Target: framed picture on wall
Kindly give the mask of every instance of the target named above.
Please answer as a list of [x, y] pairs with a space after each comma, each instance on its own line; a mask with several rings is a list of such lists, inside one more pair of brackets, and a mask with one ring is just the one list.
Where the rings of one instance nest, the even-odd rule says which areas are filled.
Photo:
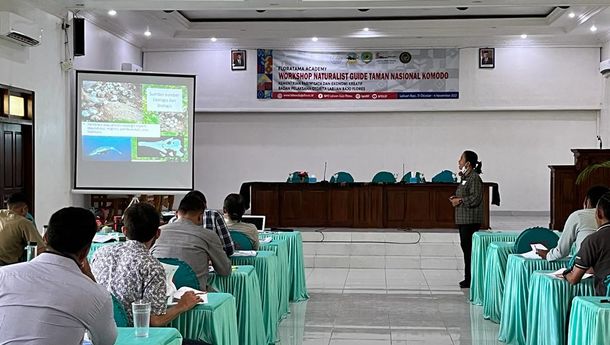
[[236, 70], [246, 70], [246, 50], [231, 50], [231, 70], [235, 71]]
[[479, 68], [494, 68], [495, 66], [495, 48], [480, 48], [479, 51]]

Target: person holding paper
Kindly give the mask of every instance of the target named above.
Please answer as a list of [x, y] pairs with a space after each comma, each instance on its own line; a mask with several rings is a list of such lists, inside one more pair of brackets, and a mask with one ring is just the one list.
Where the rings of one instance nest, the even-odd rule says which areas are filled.
[[29, 262], [11, 265], [0, 268], [0, 344], [21, 344], [38, 345], [61, 344], [81, 344], [84, 334], [87, 329], [91, 339], [95, 345], [111, 345], [115, 343], [117, 331], [113, 313], [113, 306], [110, 294], [93, 280], [87, 260], [87, 255], [97, 228], [95, 217], [88, 209], [69, 207], [57, 211], [51, 216], [45, 238], [48, 245], [47, 250]]
[[459, 185], [455, 195], [450, 197], [450, 201], [455, 210], [455, 220], [459, 230], [461, 247], [464, 255], [464, 261], [465, 279], [458, 284], [462, 288], [469, 288], [471, 280], [471, 263], [472, 237], [475, 232], [479, 230], [483, 219], [483, 183], [480, 177], [482, 164], [478, 159], [478, 155], [472, 151], [464, 151], [460, 157], [458, 162], [458, 166], [460, 170], [461, 183]]
[[581, 247], [576, 256], [573, 269], [566, 270], [563, 274], [566, 280], [573, 284], [579, 283], [586, 272], [592, 269], [594, 274], [596, 295], [601, 296], [606, 296], [607, 287], [604, 283], [610, 273], [610, 193], [606, 193], [600, 199], [597, 205], [595, 216], [599, 229], [584, 240]]
[[124, 214], [124, 225], [122, 229], [128, 240], [122, 243], [104, 247], [95, 252], [91, 265], [92, 272], [96, 280], [121, 302], [127, 313], [130, 324], [134, 324], [131, 303], [141, 300], [151, 303], [150, 325], [156, 327], [164, 326], [184, 312], [193, 308], [201, 299], [192, 292], [185, 293], [175, 306], [167, 308], [165, 272], [160, 262], [150, 254], [149, 250], [159, 236], [160, 232], [159, 228], [160, 220], [158, 213], [152, 205], [145, 203], [137, 203], [127, 208]]
[[241, 222], [243, 216], [245, 212], [243, 198], [241, 195], [233, 193], [228, 195], [225, 199], [223, 209], [225, 221], [229, 229], [230, 230], [242, 233], [248, 237], [252, 245], [252, 249], [256, 251], [259, 247], [258, 230], [254, 224]]
[[220, 240], [217, 235], [212, 232], [202, 228], [205, 205], [201, 199], [192, 194], [184, 197], [180, 203], [177, 212], [177, 220], [161, 227], [161, 235], [151, 249], [152, 255], [158, 258], [176, 258], [186, 262], [196, 274], [200, 285], [200, 289], [206, 290], [209, 270], [209, 261], [211, 261], [216, 273], [222, 276], [230, 276], [232, 269], [231, 262], [225, 253]]
[[574, 243], [576, 250], [579, 250], [584, 239], [595, 232], [598, 227], [595, 217], [596, 210], [596, 206], [600, 198], [606, 193], [610, 191], [606, 186], [594, 186], [589, 189], [586, 195], [582, 210], [574, 211], [568, 218], [556, 247], [550, 250], [537, 250], [536, 252], [540, 257], [549, 261], [553, 261], [567, 257], [570, 253], [571, 248]]

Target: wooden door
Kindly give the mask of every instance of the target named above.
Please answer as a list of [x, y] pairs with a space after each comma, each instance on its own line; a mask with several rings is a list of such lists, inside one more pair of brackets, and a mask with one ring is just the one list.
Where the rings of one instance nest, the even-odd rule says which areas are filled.
[[0, 175], [1, 187], [0, 192], [3, 202], [12, 194], [18, 192], [23, 192], [24, 187], [23, 168], [23, 137], [20, 125], [12, 124], [4, 124], [0, 123], [0, 162], [2, 162]]

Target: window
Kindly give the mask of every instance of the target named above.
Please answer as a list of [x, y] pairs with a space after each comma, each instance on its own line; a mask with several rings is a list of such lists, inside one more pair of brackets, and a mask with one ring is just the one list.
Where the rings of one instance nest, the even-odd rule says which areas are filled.
[[25, 117], [25, 98], [21, 96], [11, 95], [9, 95], [9, 109], [8, 113], [14, 116]]

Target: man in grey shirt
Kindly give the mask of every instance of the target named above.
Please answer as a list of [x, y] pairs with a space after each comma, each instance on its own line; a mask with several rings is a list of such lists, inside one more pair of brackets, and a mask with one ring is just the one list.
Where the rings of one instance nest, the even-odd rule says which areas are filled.
[[95, 217], [90, 211], [80, 208], [63, 208], [52, 215], [44, 238], [47, 243], [47, 250], [30, 262], [11, 265], [0, 268], [0, 344], [48, 345], [52, 344], [73, 345], [81, 344], [85, 330], [89, 330], [90, 338], [95, 345], [111, 345], [115, 343], [117, 331], [113, 315], [113, 307], [110, 295], [103, 287], [94, 282], [87, 260], [87, 255], [97, 228]]
[[177, 211], [178, 219], [174, 222], [161, 227], [160, 235], [150, 252], [157, 258], [177, 258], [189, 264], [196, 274], [202, 290], [207, 289], [208, 269], [210, 260], [216, 272], [223, 277], [231, 274], [231, 262], [225, 252], [218, 236], [202, 227], [205, 205], [201, 199], [193, 195], [187, 195], [182, 200]]
[[561, 259], [567, 257], [570, 253], [573, 244], [578, 252], [580, 248], [581, 244], [587, 236], [594, 234], [598, 227], [595, 219], [596, 207], [601, 197], [610, 190], [606, 187], [602, 186], [593, 186], [588, 191], [583, 205], [583, 209], [575, 211], [570, 215], [566, 221], [565, 225], [559, 240], [557, 246], [549, 251], [545, 250], [537, 250], [538, 255], [548, 261], [552, 261]]

